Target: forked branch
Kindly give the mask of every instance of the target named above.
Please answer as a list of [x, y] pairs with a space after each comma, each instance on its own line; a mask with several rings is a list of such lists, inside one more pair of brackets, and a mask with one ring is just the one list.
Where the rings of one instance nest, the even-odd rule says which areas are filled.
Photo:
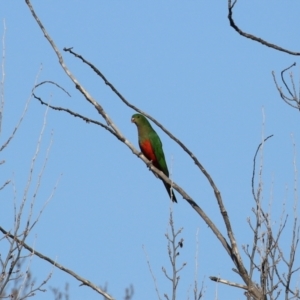
[[[183, 196], [192, 207], [196, 211], [212, 230], [227, 252], [238, 270], [238, 274], [241, 276], [248, 287], [248, 292], [254, 296], [257, 300], [261, 298], [261, 292], [258, 287], [252, 283], [242, 262], [229, 218], [222, 199], [221, 194], [213, 180], [209, 174], [192, 152], [178, 139], [153, 118], [128, 102], [108, 81], [101, 72], [90, 63], [86, 61], [83, 57], [73, 52], [72, 48], [64, 49], [79, 58], [90, 66], [119, 97], [126, 105], [143, 114], [151, 120], [176, 142], [180, 145], [180, 146], [192, 159], [207, 179], [213, 190], [224, 222], [226, 227], [230, 243], [228, 243], [226, 239], [212, 221], [191, 197], [178, 185], [153, 166], [126, 138], [117, 127], [101, 105], [92, 97], [73, 75], [66, 65], [61, 54], [34, 11], [32, 6], [29, 0], [25, 0], [34, 18], [59, 59], [59, 63], [76, 87], [90, 104], [92, 104], [99, 114], [103, 117], [106, 122], [108, 127], [114, 132], [114, 136], [123, 143], [155, 173], [164, 181], [168, 183]], [[65, 112], [74, 115], [65, 109], [60, 109]]]
[[20, 240], [15, 236], [11, 234], [4, 229], [0, 226], [0, 231], [7, 237], [15, 241], [26, 249], [33, 255], [35, 255], [48, 262], [54, 266], [67, 273], [76, 279], [81, 282], [81, 285], [85, 285], [90, 287], [94, 290], [100, 294], [104, 296], [109, 300], [114, 300], [114, 298], [97, 286], [88, 280], [80, 276], [71, 270], [67, 268], [53, 260], [39, 252], [35, 250], [29, 246], [24, 242]]
[[293, 74], [294, 73], [290, 72], [290, 83], [292, 87], [292, 91], [286, 81], [284, 77], [284, 73], [293, 67], [296, 66], [296, 62], [290, 66], [281, 71], [281, 79], [288, 93], [288, 95], [286, 95], [278, 84], [276, 78], [275, 73], [273, 70], [272, 73], [273, 79], [280, 96], [284, 101], [286, 103], [290, 106], [299, 110], [300, 110], [300, 91], [298, 95], [296, 89]]

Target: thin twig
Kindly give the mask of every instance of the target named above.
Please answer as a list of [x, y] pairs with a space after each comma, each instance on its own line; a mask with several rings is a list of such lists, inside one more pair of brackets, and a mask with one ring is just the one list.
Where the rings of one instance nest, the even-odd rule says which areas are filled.
[[157, 282], [153, 272], [151, 266], [148, 254], [147, 254], [144, 244], [142, 247], [145, 255], [146, 257], [148, 267], [154, 283], [156, 293], [159, 300], [161, 300], [161, 299], [158, 288]]
[[252, 181], [252, 193], [255, 200], [256, 198], [254, 188], [254, 184], [255, 172], [256, 158], [259, 150], [263, 143], [267, 141], [267, 140], [275, 135], [272, 135], [274, 134], [270, 135], [261, 142], [258, 146], [253, 159], [253, 164]]
[[292, 65], [281, 71], [281, 78], [285, 86], [289, 93], [292, 97], [293, 99], [294, 97], [294, 96], [291, 92], [287, 84], [286, 84], [283, 74], [284, 76], [284, 72], [285, 72], [294, 66], [296, 66], [296, 62], [295, 61]]
[[39, 97], [38, 97], [34, 94], [33, 93], [33, 97], [38, 100], [41, 104], [47, 106], [52, 109], [55, 110], [59, 111], [63, 111], [75, 117], [77, 117], [83, 120], [87, 123], [91, 123], [97, 125], [98, 125], [107, 130], [117, 138], [119, 139], [118, 135], [109, 127], [100, 122], [86, 117], [78, 113], [74, 112], [69, 109], [55, 106], [51, 105], [50, 104], [45, 102]]

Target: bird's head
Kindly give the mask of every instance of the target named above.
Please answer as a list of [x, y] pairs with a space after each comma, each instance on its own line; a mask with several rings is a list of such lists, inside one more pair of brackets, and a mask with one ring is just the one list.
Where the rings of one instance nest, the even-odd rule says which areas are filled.
[[149, 123], [148, 121], [143, 115], [139, 114], [134, 114], [131, 119], [131, 122], [136, 124], [138, 126], [140, 125]]

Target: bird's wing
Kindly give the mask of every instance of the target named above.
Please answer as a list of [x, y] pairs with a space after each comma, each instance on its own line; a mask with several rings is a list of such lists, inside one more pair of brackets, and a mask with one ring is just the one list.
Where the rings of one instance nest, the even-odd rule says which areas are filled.
[[162, 146], [162, 143], [159, 137], [155, 131], [153, 130], [154, 131], [149, 134], [149, 139], [150, 139], [153, 151], [155, 155], [158, 166], [157, 167], [167, 176], [169, 176], [169, 174]]

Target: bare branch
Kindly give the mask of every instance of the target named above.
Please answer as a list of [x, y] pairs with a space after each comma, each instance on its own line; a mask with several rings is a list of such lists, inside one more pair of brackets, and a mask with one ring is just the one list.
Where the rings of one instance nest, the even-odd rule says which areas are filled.
[[261, 142], [258, 146], [255, 154], [253, 160], [253, 164], [252, 181], [252, 193], [255, 200], [257, 201], [257, 199], [255, 195], [254, 188], [254, 181], [255, 175], [256, 159], [257, 155], [259, 150], [263, 143], [267, 141], [267, 140], [275, 135], [272, 135], [274, 134], [270, 135]]
[[70, 97], [71, 97], [70, 93], [65, 90], [65, 89], [55, 82], [48, 80], [47, 81], [43, 81], [37, 84], [33, 87], [32, 92], [34, 95], [34, 90], [43, 85], [44, 84], [52, 84], [59, 88], [60, 89], [64, 92]]
[[279, 51], [287, 53], [291, 55], [299, 56], [300, 54], [300, 52], [294, 52], [276, 45], [268, 42], [260, 38], [248, 33], [242, 31], [235, 23], [233, 19], [233, 10], [235, 3], [236, 5], [237, 0], [233, 1], [235, 2], [233, 4], [231, 0], [228, 0], [228, 17], [230, 25], [236, 31], [242, 36], [247, 37], [245, 38], [251, 39], [264, 45], [265, 46], [272, 48]]
[[[292, 71], [290, 74], [290, 78], [293, 91], [292, 93], [291, 90], [286, 82], [284, 78], [284, 73], [288, 70], [294, 66], [296, 66], [296, 63], [293, 63], [292, 65], [281, 71], [281, 78], [288, 92], [288, 93], [291, 97], [291, 98], [287, 96], [283, 93], [281, 86], [280, 88], [279, 86], [276, 79], [275, 73], [273, 70], [272, 73], [273, 79], [276, 87], [278, 91], [280, 96], [284, 101], [286, 103], [290, 106], [299, 110], [300, 110], [300, 94], [299, 95], [297, 94], [294, 80]], [[300, 93], [300, 89], [299, 88], [299, 93]]]
[[151, 266], [149, 259], [149, 257], [144, 246], [144, 244], [142, 247], [145, 254], [149, 270], [153, 280], [155, 288], [156, 293], [159, 300], [161, 300], [161, 299], [158, 288], [157, 282], [153, 272]]
[[[172, 270], [172, 274], [168, 276], [166, 269], [162, 266], [162, 270], [167, 278], [172, 282], [172, 299], [176, 299], [176, 291], [180, 278], [179, 273], [186, 265], [186, 263], [183, 263], [181, 267], [177, 268], [177, 258], [179, 255], [179, 249], [183, 247], [183, 239], [180, 239], [179, 243], [178, 241], [177, 243], [177, 238], [179, 234], [181, 234], [183, 228], [178, 229], [180, 230], [175, 231], [175, 227], [173, 218], [173, 214], [172, 205], [170, 207], [169, 224], [167, 233], [165, 235], [168, 241], [167, 247], [168, 251], [168, 255], [170, 260]], [[171, 235], [169, 235], [169, 228], [171, 232]]]
[[7, 186], [11, 181], [12, 180], [7, 180], [0, 188], [0, 190], [4, 189], [6, 185]]
[[26, 249], [33, 255], [35, 255], [48, 262], [54, 266], [58, 268], [67, 273], [76, 279], [81, 282], [81, 285], [85, 285], [90, 287], [97, 292], [105, 297], [110, 300], [114, 300], [113, 297], [103, 291], [98, 287], [91, 282], [78, 275], [74, 272], [61, 265], [55, 261], [35, 250], [19, 239], [5, 230], [0, 226], [0, 231], [8, 237], [13, 240]]
[[[160, 171], [156, 168], [137, 150], [133, 146], [121, 133], [119, 129], [117, 128], [99, 103], [95, 101], [89, 93], [82, 87], [69, 70], [66, 66], [60, 53], [58, 49], [52, 40], [39, 19], [35, 13], [31, 4], [29, 0], [25, 0], [34, 18], [42, 30], [44, 35], [49, 42], [59, 59], [59, 62], [66, 73], [75, 85], [78, 90], [83, 94], [87, 101], [91, 103], [96, 109], [99, 113], [106, 121], [116, 134], [118, 139], [127, 145], [133, 153], [141, 159], [153, 172], [157, 174], [159, 178], [168, 183], [182, 195], [184, 199], [186, 199], [193, 208], [203, 219], [209, 226], [220, 241], [225, 249], [233, 260], [235, 261], [236, 254], [233, 254], [232, 250], [226, 240], [218, 229], [215, 225], [205, 213], [188, 194], [173, 181], [170, 180], [164, 173]], [[213, 187], [218, 200], [221, 201], [221, 196], [212, 179], [205, 169], [202, 166], [191, 152], [189, 152], [197, 163], [197, 165], [201, 167], [203, 172]], [[222, 210], [222, 215], [227, 218], [227, 212]], [[188, 149], [181, 143], [181, 144], [188, 152]], [[151, 120], [154, 118], [150, 118]], [[157, 120], [155, 123], [157, 124]]]
[[[32, 93], [28, 98], [25, 105], [23, 112], [19, 120], [12, 133], [5, 143], [0, 147], [0, 152], [7, 147], [10, 142], [15, 135], [15, 134], [20, 126], [24, 118], [26, 113], [29, 106], [30, 101], [32, 96]], [[41, 70], [39, 70], [36, 80], [37, 80], [38, 77]]]
[[[142, 111], [127, 101], [121, 94], [107, 79], [95, 66], [86, 60], [80, 55], [71, 50], [73, 48], [64, 48], [64, 50], [71, 53], [76, 57], [80, 58], [83, 62], [87, 64], [104, 80], [105, 84], [109, 86], [124, 103], [138, 112], [143, 114], [155, 123], [159, 127], [172, 139], [181, 146], [184, 151], [192, 158], [197, 166], [198, 166], [209, 182], [214, 191], [224, 222], [226, 226], [228, 235], [231, 243], [231, 247], [229, 249], [226, 241], [227, 246], [224, 244], [225, 240], [221, 241], [223, 245], [238, 268], [239, 268], [242, 275], [247, 283], [247, 273], [244, 267], [240, 256], [238, 250], [227, 212], [225, 209], [221, 195], [218, 189], [213, 180], [209, 174], [198, 160], [190, 150], [178, 139], [172, 134], [156, 120], [152, 117], [146, 113]], [[196, 203], [192, 200], [187, 198], [181, 193], [186, 200], [196, 209]], [[176, 188], [177, 185], [171, 181], [170, 183], [179, 193], [179, 189]], [[165, 181], [169, 183], [169, 182], [165, 180], [163, 176], [155, 172], [161, 178]], [[203, 210], [202, 212], [199, 212], [203, 219]], [[207, 220], [205, 216], [204, 219], [206, 223], [206, 219]]]
[[80, 91], [87, 101], [91, 103], [102, 117], [103, 117], [109, 126], [117, 133], [119, 137], [125, 140], [125, 139], [119, 130], [106, 113], [102, 107], [84, 88], [73, 75], [64, 62], [63, 58], [54, 42], [49, 35], [41, 22], [35, 12], [29, 0], [25, 0], [25, 1], [31, 12], [34, 18], [38, 24], [43, 33], [45, 37], [48, 41], [56, 54], [59, 60], [59, 62], [64, 71], [74, 84], [76, 88]]
[[[181, 141], [176, 138], [160, 124], [148, 115], [132, 105], [122, 97], [122, 101], [137, 111], [143, 114], [151, 120], [158, 126], [176, 142], [180, 145], [185, 152], [190, 156], [201, 171], [205, 176], [214, 191], [215, 196], [218, 203], [221, 214], [226, 227], [228, 236], [230, 241], [230, 245], [215, 225], [205, 213], [185, 191], [156, 168], [139, 152], [132, 145], [122, 134], [100, 104], [81, 86], [78, 81], [69, 70], [65, 64], [61, 54], [39, 19], [35, 13], [29, 0], [25, 0], [34, 18], [38, 24], [46, 38], [55, 52], [59, 60], [61, 66], [72, 81], [88, 102], [92, 104], [98, 112], [104, 119], [108, 125], [113, 130], [120, 141], [127, 145], [128, 148], [146, 164], [149, 166], [150, 170], [157, 174], [160, 179], [169, 184], [181, 194], [208, 225], [212, 230], [230, 256], [238, 270], [238, 272], [248, 287], [248, 292], [256, 298], [260, 298], [261, 292], [259, 288], [251, 281], [242, 261], [233, 232], [228, 215], [222, 200], [221, 194], [213, 180], [209, 174], [194, 155]], [[102, 78], [107, 85], [109, 85], [107, 80], [102, 73]], [[121, 96], [111, 84], [111, 89], [120, 96]], [[64, 51], [73, 52], [70, 48]], [[176, 283], [178, 282], [178, 278], [176, 278]]]
[[129, 300], [133, 299], [134, 291], [134, 289], [132, 285], [130, 285], [128, 289], [127, 287], [125, 290], [125, 295], [124, 300]]
[[[75, 117], [78, 117], [83, 120], [87, 123], [92, 123], [100, 126], [107, 130], [117, 138], [119, 138], [118, 136], [112, 129], [100, 122], [86, 117], [78, 113], [74, 112], [69, 109], [58, 107], [51, 105], [50, 104], [45, 102], [39, 97], [37, 97], [33, 92], [33, 97], [39, 101], [42, 105], [46, 105], [48, 107], [54, 110], [61, 111], [63, 111]], [[61, 89], [65, 92], [70, 96], [70, 94], [61, 87], [61, 86], [54, 82], [50, 81], [43, 81], [35, 86], [33, 89], [33, 91], [38, 87], [42, 85], [43, 84], [48, 83], [56, 85], [57, 87]]]
[[213, 281], [222, 283], [228, 285], [239, 288], [246, 290], [248, 290], [247, 286], [236, 283], [226, 280], [222, 279], [218, 277], [212, 276], [208, 277]]

